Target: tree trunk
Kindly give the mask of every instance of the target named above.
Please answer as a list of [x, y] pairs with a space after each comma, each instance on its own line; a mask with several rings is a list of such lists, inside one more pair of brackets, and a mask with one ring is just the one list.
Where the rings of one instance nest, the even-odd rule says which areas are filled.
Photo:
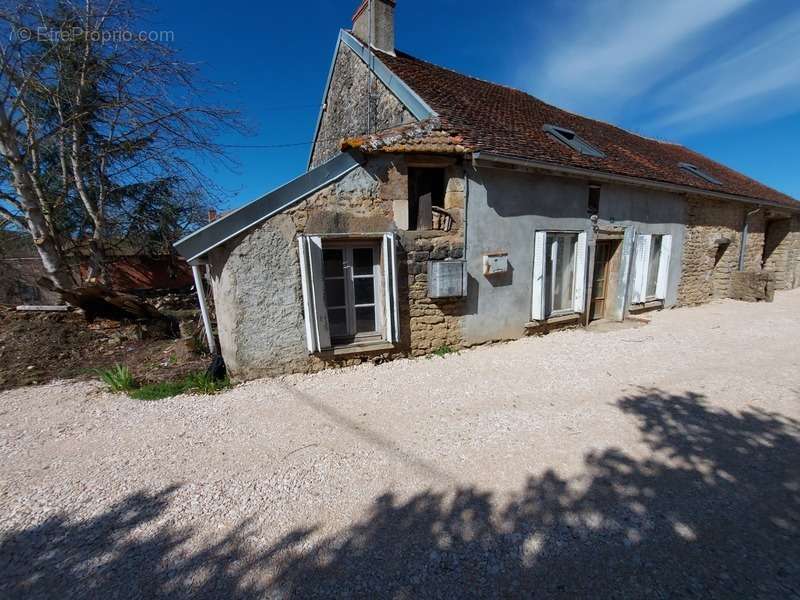
[[68, 264], [64, 260], [58, 245], [52, 234], [41, 208], [38, 204], [29, 176], [20, 162], [12, 159], [8, 161], [12, 170], [15, 188], [23, 210], [25, 222], [41, 260], [47, 276], [59, 290], [68, 290], [75, 286], [75, 282]]

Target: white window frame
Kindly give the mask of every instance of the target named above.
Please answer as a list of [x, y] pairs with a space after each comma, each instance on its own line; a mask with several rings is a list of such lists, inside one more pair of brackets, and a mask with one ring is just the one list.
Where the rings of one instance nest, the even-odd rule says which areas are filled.
[[[534, 254], [531, 315], [532, 319], [538, 321], [558, 316], [584, 313], [586, 304], [586, 289], [587, 255], [588, 249], [586, 232], [577, 230], [543, 230], [534, 232]], [[572, 234], [577, 236], [574, 260], [573, 300], [571, 309], [564, 309], [547, 313], [546, 308], [547, 304], [545, 294], [549, 293], [552, 286], [546, 279], [546, 261], [551, 259], [547, 255], [547, 235]]]
[[[382, 247], [379, 240], [363, 240], [339, 240], [323, 241], [323, 257], [325, 250], [338, 250], [342, 252], [342, 276], [326, 277], [323, 270], [323, 290], [328, 280], [343, 280], [345, 306], [330, 306], [325, 295], [326, 312], [331, 309], [345, 309], [347, 334], [335, 338], [331, 332], [331, 339], [334, 346], [355, 342], [381, 338], [384, 324], [383, 300], [380, 263]], [[355, 275], [353, 267], [353, 249], [371, 249], [373, 253], [373, 263], [371, 275]], [[373, 302], [368, 304], [355, 304], [355, 279], [373, 278]], [[373, 307], [375, 316], [375, 329], [368, 332], [356, 332], [356, 308]], [[330, 324], [330, 314], [328, 318]]]
[[[335, 342], [342, 345], [357, 342], [384, 340], [391, 343], [399, 342], [399, 315], [396, 249], [396, 236], [392, 233], [361, 237], [321, 236], [299, 235], [298, 240], [307, 352], [314, 353], [332, 349]], [[364, 333], [333, 341], [331, 337], [324, 291], [325, 283], [322, 247], [345, 248], [374, 247], [375, 309], [377, 330], [372, 333]], [[351, 285], [345, 284], [345, 293], [351, 301], [353, 311], [355, 306]], [[353, 316], [348, 308], [348, 331], [353, 331], [350, 320]]]
[[[634, 252], [634, 271], [631, 295], [631, 304], [640, 304], [658, 300], [665, 301], [669, 282], [669, 268], [671, 259], [672, 239], [672, 234], [637, 234]], [[658, 270], [655, 295], [647, 295], [647, 284], [649, 277], [650, 254], [653, 241], [653, 237], [661, 237], [661, 247], [658, 265]]]

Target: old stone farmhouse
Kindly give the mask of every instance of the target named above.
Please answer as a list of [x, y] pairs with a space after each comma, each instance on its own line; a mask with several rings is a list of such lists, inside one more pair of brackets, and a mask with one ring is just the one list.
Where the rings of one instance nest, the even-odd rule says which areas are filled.
[[364, 1], [354, 15], [352, 31], [339, 32], [307, 173], [179, 241], [175, 246], [194, 266], [208, 265], [222, 355], [237, 379], [313, 370], [365, 360], [424, 355], [445, 347], [453, 349], [606, 319], [619, 320], [644, 311], [706, 302], [714, 298], [768, 299], [774, 290], [800, 285], [800, 205], [797, 201], [680, 145], [650, 139], [553, 107], [521, 91], [475, 79], [407, 55], [395, 47], [393, 0]]

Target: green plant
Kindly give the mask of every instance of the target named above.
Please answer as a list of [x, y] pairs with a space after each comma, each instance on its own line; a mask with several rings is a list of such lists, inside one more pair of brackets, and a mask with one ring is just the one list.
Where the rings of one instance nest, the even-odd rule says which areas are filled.
[[162, 399], [178, 395], [186, 391], [185, 382], [181, 381], [170, 381], [144, 385], [129, 392], [130, 397], [136, 399], [149, 401]]
[[127, 367], [123, 365], [118, 364], [109, 369], [99, 371], [100, 379], [115, 392], [130, 391], [136, 389], [136, 383], [132, 375]]
[[135, 399], [150, 401], [163, 399], [188, 392], [197, 392], [207, 394], [213, 394], [228, 388], [231, 384], [227, 377], [221, 380], [214, 380], [204, 371], [187, 375], [184, 379], [143, 385], [131, 391], [129, 395]]
[[185, 381], [187, 388], [193, 390], [208, 394], [214, 393], [230, 387], [230, 381], [227, 376], [221, 380], [215, 380], [206, 372], [201, 372], [188, 375]]
[[448, 354], [456, 352], [451, 347], [447, 345], [443, 345], [433, 351], [433, 354], [440, 357], [443, 357]]

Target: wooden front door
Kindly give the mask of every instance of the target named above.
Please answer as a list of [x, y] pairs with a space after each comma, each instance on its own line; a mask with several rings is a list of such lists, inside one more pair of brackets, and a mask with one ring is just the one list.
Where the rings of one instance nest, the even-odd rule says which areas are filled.
[[596, 245], [591, 299], [590, 312], [590, 321], [604, 318], [607, 304], [608, 291], [609, 267], [612, 255], [613, 255], [613, 241], [604, 240], [606, 241], [598, 241]]

